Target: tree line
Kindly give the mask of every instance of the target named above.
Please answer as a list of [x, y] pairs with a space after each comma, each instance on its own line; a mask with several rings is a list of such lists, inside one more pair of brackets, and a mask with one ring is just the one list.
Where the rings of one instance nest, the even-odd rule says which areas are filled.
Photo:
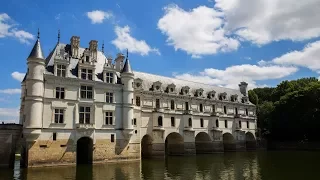
[[296, 80], [282, 82], [275, 87], [256, 88], [248, 91], [249, 100], [257, 106], [257, 118], [258, 134], [264, 138], [276, 141], [307, 141], [311, 142], [320, 140], [320, 136], [318, 134], [320, 131], [320, 81], [316, 78], [304, 78]]

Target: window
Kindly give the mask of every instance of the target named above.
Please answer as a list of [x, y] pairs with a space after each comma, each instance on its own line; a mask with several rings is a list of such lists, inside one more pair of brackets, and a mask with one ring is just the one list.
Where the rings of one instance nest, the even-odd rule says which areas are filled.
[[175, 109], [175, 105], [174, 100], [171, 100], [170, 107], [171, 105], [171, 110], [174, 110]]
[[65, 95], [64, 88], [62, 87], [56, 87], [56, 98], [60, 99], [64, 99]]
[[192, 120], [193, 119], [189, 118], [188, 123], [189, 127], [192, 127]]
[[161, 126], [162, 128], [163, 124], [162, 116], [159, 116], [158, 119], [158, 126]]
[[242, 124], [240, 120], [239, 123], [239, 128], [242, 128]]
[[131, 104], [134, 104], [133, 99], [132, 97], [131, 102]]
[[57, 76], [62, 77], [66, 77], [66, 66], [64, 65], [57, 65]]
[[81, 105], [79, 113], [79, 123], [82, 124], [90, 124], [90, 111], [91, 113], [90, 109], [92, 108], [88, 107], [82, 107]]
[[62, 109], [55, 109], [54, 116], [55, 119], [54, 120], [55, 123], [64, 123], [64, 110]]
[[57, 133], [53, 133], [53, 141], [56, 141], [57, 137], [56, 139], [57, 136]]
[[156, 99], [156, 108], [160, 108], [160, 99]]
[[246, 109], [246, 114], [248, 117], [248, 109]]
[[199, 107], [201, 113], [202, 111], [203, 113], [203, 105], [201, 103]]
[[171, 117], [171, 126], [174, 127], [175, 127], [175, 118], [173, 117]]
[[246, 122], [247, 125], [247, 129], [249, 129], [249, 121]]
[[215, 110], [215, 105], [212, 105], [212, 111], [214, 114]]
[[115, 138], [114, 139], [114, 134], [111, 134], [111, 142], [114, 142]]
[[113, 93], [107, 92], [106, 93], [106, 103], [113, 103]]
[[92, 80], [92, 73], [93, 71], [89, 69], [81, 69], [81, 79], [90, 80]]
[[227, 109], [225, 105], [224, 108], [224, 114], [227, 114]]
[[113, 112], [105, 112], [105, 125], [113, 125]]
[[81, 98], [90, 99], [94, 98], [93, 97], [93, 90], [92, 86], [81, 86]]
[[223, 121], [225, 122], [225, 128], [228, 128], [228, 124], [227, 120]]
[[109, 83], [113, 83], [113, 73], [109, 72], [107, 72], [106, 75], [106, 82]]
[[189, 110], [189, 107], [188, 102], [185, 102], [185, 110]]
[[140, 97], [138, 96], [136, 96], [136, 106], [140, 106]]
[[132, 123], [135, 127], [137, 124], [136, 118], [134, 118]]
[[219, 127], [219, 121], [220, 120], [216, 119], [216, 127]]
[[86, 56], [86, 62], [89, 62], [89, 56]]
[[200, 127], [204, 127], [204, 122], [202, 118], [200, 120]]
[[239, 109], [235, 108], [235, 114], [238, 115], [238, 110]]

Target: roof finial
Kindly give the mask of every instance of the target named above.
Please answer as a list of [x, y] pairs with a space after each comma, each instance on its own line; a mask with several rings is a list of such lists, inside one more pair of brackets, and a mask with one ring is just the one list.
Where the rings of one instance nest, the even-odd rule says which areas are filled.
[[128, 47], [127, 50], [126, 59], [128, 59]]
[[40, 39], [40, 31], [38, 27], [37, 39]]
[[60, 28], [58, 31], [58, 43], [60, 43]]
[[102, 47], [102, 53], [104, 53], [104, 42], [103, 40]]

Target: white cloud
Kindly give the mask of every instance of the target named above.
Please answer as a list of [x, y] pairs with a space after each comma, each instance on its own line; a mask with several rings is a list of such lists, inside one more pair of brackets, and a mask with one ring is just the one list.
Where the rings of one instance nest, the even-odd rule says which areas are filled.
[[320, 11], [320, 0], [306, 0], [302, 1], [288, 0], [216, 0], [215, 9], [220, 9], [224, 16], [226, 21], [224, 27], [227, 31], [231, 31], [238, 35], [244, 39], [260, 45], [268, 43], [272, 41], [287, 40], [299, 41], [314, 38], [320, 36], [320, 25], [318, 22], [320, 18], [319, 9]]
[[15, 27], [17, 26], [13, 21], [8, 14], [4, 13], [0, 14], [0, 38], [8, 37], [12, 37], [18, 39], [21, 43], [25, 43], [29, 44], [31, 42], [29, 41], [34, 39], [34, 36], [30, 33], [23, 30], [19, 30], [19, 29]]
[[4, 90], [0, 90], [0, 93], [7, 94], [20, 94], [21, 93], [21, 89], [2, 89]]
[[137, 53], [143, 56], [146, 55], [147, 55], [151, 52], [153, 52], [159, 55], [161, 54], [157, 48], [152, 48], [143, 40], [138, 40], [131, 36], [130, 34], [130, 30], [129, 26], [126, 26], [122, 27], [116, 26], [115, 28], [115, 32], [117, 36], [117, 38], [112, 41], [112, 44], [116, 46], [119, 50], [124, 51], [122, 50], [128, 49], [129, 52], [133, 53]]
[[2, 117], [19, 117], [19, 109], [17, 108], [0, 108], [0, 118], [3, 119], [5, 119]]
[[107, 12], [99, 10], [93, 10], [95, 11], [87, 12], [87, 16], [91, 21], [92, 24], [98, 24], [103, 23], [104, 20], [107, 19], [111, 18], [113, 15], [111, 12]]
[[222, 70], [211, 68], [206, 69], [198, 74], [191, 74], [187, 73], [174, 75], [175, 78], [209, 84], [214, 85], [221, 86], [229, 88], [238, 89], [238, 85], [241, 81], [245, 81], [249, 83], [248, 88], [251, 89], [257, 87], [263, 87], [267, 85], [259, 85], [256, 81], [282, 78], [290, 75], [298, 71], [298, 68], [294, 67], [287, 67], [275, 65], [271, 66], [261, 66], [246, 64], [243, 65], [238, 65], [227, 67], [226, 69]]
[[176, 5], [170, 5], [164, 8], [165, 11], [164, 16], [159, 19], [158, 23], [158, 27], [161, 31], [161, 32], [167, 36], [167, 43], [175, 48], [175, 50], [181, 50], [185, 51], [193, 57], [199, 57], [202, 55], [208, 55], [215, 54], [218, 52], [223, 52], [236, 50], [240, 45], [238, 40], [234, 38], [227, 36], [227, 32], [223, 28], [224, 21], [223, 18], [223, 13], [211, 8], [204, 6], [200, 6], [191, 10], [192, 11], [186, 11], [180, 8]]
[[25, 73], [15, 72], [14, 71], [11, 75], [13, 78], [21, 82], [23, 79], [25, 75]]

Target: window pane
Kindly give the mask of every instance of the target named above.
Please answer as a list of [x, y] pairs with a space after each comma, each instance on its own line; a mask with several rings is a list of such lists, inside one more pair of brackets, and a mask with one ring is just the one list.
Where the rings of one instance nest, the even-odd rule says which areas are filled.
[[93, 95], [92, 97], [92, 91], [88, 91], [87, 96], [88, 99], [92, 99]]
[[90, 107], [86, 107], [86, 112], [90, 112]]
[[66, 71], [64, 69], [62, 72], [62, 77], [66, 77]]
[[86, 98], [86, 91], [81, 91], [81, 98]]
[[90, 115], [91, 114], [87, 113], [85, 115], [85, 120], [86, 124], [90, 124]]
[[84, 112], [84, 107], [81, 106], [80, 108], [80, 112]]
[[63, 123], [63, 114], [60, 114], [60, 116], [59, 123]]
[[84, 124], [84, 115], [85, 114], [81, 113], [79, 115], [79, 122], [80, 124]]
[[59, 116], [57, 115], [59, 114], [55, 114], [54, 118], [55, 116], [55, 121], [53, 122], [58, 123]]
[[59, 98], [64, 99], [65, 98], [64, 93], [65, 92], [61, 92], [61, 97]]

